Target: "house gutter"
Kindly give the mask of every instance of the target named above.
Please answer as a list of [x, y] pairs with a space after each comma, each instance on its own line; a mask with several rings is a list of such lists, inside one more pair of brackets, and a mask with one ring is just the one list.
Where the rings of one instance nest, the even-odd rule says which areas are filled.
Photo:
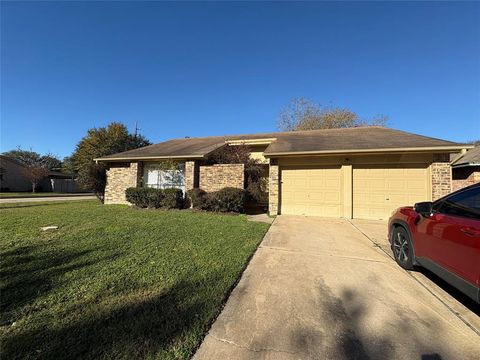
[[456, 168], [473, 167], [480, 166], [480, 163], [463, 163], [465, 164], [453, 165], [452, 164], [452, 168]]
[[188, 155], [160, 156], [148, 156], [126, 157], [113, 157], [95, 158], [93, 159], [96, 163], [101, 162], [113, 162], [132, 161], [137, 160], [135, 161], [150, 160], [156, 160], [179, 159], [203, 159], [205, 155], [200, 155], [197, 154], [193, 155]]
[[277, 138], [261, 138], [257, 139], [235, 139], [227, 140], [224, 142], [228, 145], [268, 145], [277, 140]]
[[463, 149], [470, 149], [474, 147], [473, 145], [456, 145], [454, 146], [432, 147], [420, 147], [398, 148], [389, 148], [367, 149], [361, 149], [349, 150], [345, 149], [341, 150], [332, 150], [310, 151], [302, 151], [294, 152], [296, 151], [286, 152], [274, 152], [264, 153], [264, 156], [268, 158], [272, 157], [285, 156], [320, 155], [335, 155], [346, 154], [359, 153], [363, 154], [376, 153], [413, 152], [421, 152], [444, 151], [450, 152], [459, 151]]

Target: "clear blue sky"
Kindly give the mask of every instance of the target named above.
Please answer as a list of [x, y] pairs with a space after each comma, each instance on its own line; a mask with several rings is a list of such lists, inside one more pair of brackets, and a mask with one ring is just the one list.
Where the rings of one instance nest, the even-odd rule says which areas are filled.
[[153, 143], [176, 137], [273, 131], [279, 110], [294, 97], [304, 96], [322, 103], [348, 107], [366, 118], [380, 113], [390, 116], [389, 127], [456, 141], [465, 141], [480, 137], [480, 3], [403, 3], [233, 3], [87, 2], [29, 3], [1, 2], [1, 152], [20, 146], [42, 152], [51, 152], [61, 157], [69, 155], [88, 128], [103, 126], [114, 120], [125, 123], [132, 131], [137, 120], [142, 131]]

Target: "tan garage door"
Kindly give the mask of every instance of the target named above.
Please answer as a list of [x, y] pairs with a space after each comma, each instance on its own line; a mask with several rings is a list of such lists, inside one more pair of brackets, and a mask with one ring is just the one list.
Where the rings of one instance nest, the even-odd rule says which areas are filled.
[[286, 214], [315, 216], [338, 217], [342, 217], [342, 180], [340, 167], [324, 167], [320, 168], [282, 168], [281, 173], [281, 213]]
[[391, 216], [392, 211], [401, 206], [407, 206], [412, 205], [416, 202], [428, 200], [428, 169], [427, 165], [405, 165], [396, 167], [374, 166], [353, 166], [353, 217], [362, 219], [387, 219]]

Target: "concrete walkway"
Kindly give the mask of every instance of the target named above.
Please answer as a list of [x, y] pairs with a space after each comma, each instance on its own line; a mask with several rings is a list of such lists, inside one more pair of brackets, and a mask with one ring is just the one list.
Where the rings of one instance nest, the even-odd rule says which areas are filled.
[[375, 359], [458, 359], [477, 358], [480, 353], [480, 337], [473, 325], [467, 322], [409, 273], [402, 270], [373, 240], [377, 235], [381, 240], [381, 222], [357, 224], [346, 220], [280, 216], [276, 219], [223, 309], [193, 359]]
[[10, 198], [4, 199], [0, 199], [0, 204], [7, 203], [19, 203], [38, 202], [61, 201], [66, 201], [87, 200], [96, 199], [96, 195], [80, 195], [78, 196], [58, 196], [38, 197]]

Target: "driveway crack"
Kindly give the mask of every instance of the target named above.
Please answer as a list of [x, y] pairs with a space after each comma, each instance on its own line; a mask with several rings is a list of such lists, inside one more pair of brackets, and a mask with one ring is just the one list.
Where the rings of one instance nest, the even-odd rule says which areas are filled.
[[272, 348], [254, 348], [238, 344], [233, 341], [225, 339], [218, 338], [215, 336], [210, 334], [214, 339], [220, 342], [226, 343], [242, 349], [244, 349], [253, 352], [274, 352], [279, 353], [294, 354], [298, 354], [298, 352], [289, 351], [287, 350], [283, 350]]
[[[475, 333], [480, 336], [480, 331], [451, 306], [448, 304], [425, 285], [422, 281], [418, 279], [409, 271], [403, 270], [406, 274], [421, 286], [442, 304], [456, 317]], [[374, 244], [377, 245], [373, 239], [371, 238], [352, 222], [348, 219], [346, 219], [349, 223], [370, 241]], [[383, 248], [379, 246], [380, 250], [387, 256], [393, 259], [389, 253]]]

